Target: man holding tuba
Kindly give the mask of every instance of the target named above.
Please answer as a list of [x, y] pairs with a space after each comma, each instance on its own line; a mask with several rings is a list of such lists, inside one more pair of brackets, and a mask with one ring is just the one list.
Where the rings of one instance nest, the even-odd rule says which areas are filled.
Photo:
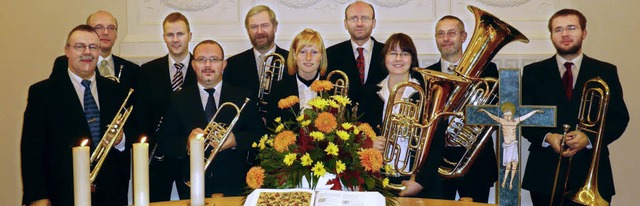
[[[68, 35], [65, 47], [65, 54], [68, 60], [68, 67], [64, 75], [57, 75], [32, 85], [29, 90], [27, 106], [24, 115], [21, 149], [22, 180], [24, 189], [23, 204], [30, 205], [74, 205], [72, 147], [77, 146], [85, 139], [89, 140], [92, 149], [108, 139], [101, 139], [108, 125], [116, 115], [127, 94], [126, 88], [122, 85], [96, 74], [96, 64], [101, 50], [99, 37], [94, 28], [88, 25], [78, 25]], [[101, 171], [94, 182], [95, 190], [91, 195], [92, 205], [126, 205], [129, 177], [129, 149], [122, 138], [118, 137], [110, 154], [106, 159]]]
[[[530, 191], [532, 200], [534, 205], [549, 205], [552, 196], [551, 191], [557, 191], [552, 205], [560, 205], [564, 184], [558, 184], [558, 189], [553, 190], [554, 175], [559, 154], [565, 157], [573, 157], [570, 165], [565, 161], [561, 164], [558, 182], [563, 183], [568, 178], [566, 190], [575, 192], [584, 184], [590, 170], [595, 169], [599, 184], [597, 188], [604, 199], [609, 203], [615, 192], [609, 155], [608, 145], [619, 138], [626, 129], [629, 119], [629, 114], [623, 98], [623, 93], [615, 65], [591, 58], [582, 53], [582, 43], [587, 35], [585, 16], [577, 10], [571, 9], [562, 9], [554, 14], [549, 20], [548, 27], [550, 34], [550, 38], [557, 51], [556, 55], [548, 59], [525, 66], [522, 79], [522, 85], [523, 105], [557, 105], [557, 128], [534, 128], [528, 127], [522, 129], [523, 135], [531, 144], [530, 150], [522, 187]], [[604, 124], [604, 133], [597, 136], [578, 131], [568, 132], [566, 136], [566, 148], [561, 148], [562, 131], [562, 124], [569, 124], [573, 129], [578, 122], [579, 106], [583, 95], [581, 91], [586, 81], [598, 76], [604, 80], [610, 89], [610, 97], [606, 120]], [[597, 141], [596, 136], [602, 137], [602, 143], [598, 168], [590, 168]], [[565, 178], [566, 169], [570, 169], [570, 175]]]
[[[181, 165], [174, 165], [186, 175], [189, 169], [187, 147], [188, 139], [193, 138], [197, 135], [204, 133], [203, 129], [207, 127], [209, 120], [217, 113], [215, 122], [230, 125], [237, 112], [229, 107], [219, 107], [226, 102], [230, 102], [240, 107], [247, 97], [251, 100], [242, 111], [238, 120], [233, 128], [229, 128], [232, 132], [221, 146], [220, 151], [207, 169], [205, 177], [205, 193], [208, 197], [213, 193], [221, 193], [225, 196], [240, 196], [246, 186], [245, 175], [249, 168], [247, 157], [248, 152], [251, 148], [251, 143], [256, 142], [265, 133], [265, 129], [257, 111], [254, 94], [236, 86], [230, 84], [222, 80], [223, 72], [227, 64], [222, 47], [216, 42], [212, 40], [206, 40], [201, 42], [194, 48], [192, 64], [197, 78], [197, 84], [185, 87], [171, 96], [165, 122], [160, 126], [158, 142], [167, 157], [184, 161]], [[183, 177], [182, 181], [176, 181], [176, 184], [183, 184], [189, 180], [187, 175]]]

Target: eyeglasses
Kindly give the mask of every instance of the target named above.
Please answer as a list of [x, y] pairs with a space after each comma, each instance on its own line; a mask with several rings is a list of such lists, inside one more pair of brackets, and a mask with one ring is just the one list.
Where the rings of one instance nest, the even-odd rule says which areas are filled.
[[562, 27], [557, 27], [552, 31], [555, 33], [560, 33], [566, 30], [566, 31], [571, 32], [575, 31], [575, 30], [579, 29], [579, 27], [574, 25], [568, 25], [570, 26]]
[[360, 20], [364, 23], [367, 23], [373, 20], [371, 19], [373, 18], [366, 16], [357, 17], [359, 16], [353, 16], [347, 19], [350, 23], [357, 23], [359, 19]]
[[446, 34], [446, 36], [451, 38], [457, 36], [458, 34], [459, 33], [455, 30], [450, 30], [446, 32], [442, 31], [438, 31], [436, 34], [437, 39], [438, 38], [443, 38]]
[[98, 51], [100, 48], [100, 46], [93, 44], [88, 45], [82, 44], [77, 44], [72, 46], [68, 45], [69, 46], [73, 48], [77, 51], [80, 52], [84, 52], [88, 47], [91, 52], [93, 52]]
[[110, 32], [113, 32], [117, 30], [117, 28], [116, 27], [112, 25], [104, 27], [105, 26], [99, 25], [92, 28], [94, 29], [94, 30], [98, 32], [102, 32], [102, 31], [106, 30]]
[[410, 57], [411, 57], [411, 53], [407, 52], [399, 52], [393, 51], [386, 54], [390, 57], [397, 57], [399, 56], [403, 58]]
[[270, 23], [264, 23], [262, 24], [255, 24], [249, 25], [249, 29], [254, 31], [259, 29], [260, 27], [262, 30], [266, 30], [266, 29], [271, 27], [272, 24]]
[[224, 60], [217, 57], [208, 57], [210, 58], [204, 57], [199, 57], [193, 60], [199, 64], [204, 64], [208, 61], [212, 63], [212, 64], [216, 64], [221, 62]]

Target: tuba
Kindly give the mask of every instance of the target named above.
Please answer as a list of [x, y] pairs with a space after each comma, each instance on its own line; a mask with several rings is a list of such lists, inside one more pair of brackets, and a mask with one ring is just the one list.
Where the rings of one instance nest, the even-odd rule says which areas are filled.
[[[419, 72], [425, 81], [424, 89], [420, 88], [425, 95], [418, 100], [425, 103], [414, 110], [420, 110], [419, 123], [413, 133], [408, 133], [416, 136], [420, 140], [412, 144], [421, 149], [416, 149], [413, 165], [409, 172], [405, 172], [394, 165], [392, 173], [411, 175], [410, 179], [414, 179], [427, 158], [428, 151], [440, 118], [453, 115], [462, 116], [462, 108], [468, 104], [480, 99], [491, 101], [490, 94], [495, 93], [496, 87], [482, 86], [494, 84], [496, 80], [478, 78], [484, 68], [503, 46], [512, 41], [519, 41], [527, 43], [528, 39], [516, 29], [489, 13], [472, 6], [468, 6], [469, 10], [474, 14], [476, 23], [475, 30], [470, 42], [453, 74], [418, 68], [414, 68], [414, 71]], [[439, 168], [440, 175], [446, 177], [462, 176], [473, 162], [483, 145], [490, 137], [493, 128], [466, 127], [470, 134], [477, 136], [468, 143], [470, 149], [458, 163], [459, 167], [451, 169], [447, 168]], [[383, 132], [388, 140], [395, 138], [385, 135], [393, 135], [385, 130], [392, 128], [397, 128], [401, 126], [396, 124], [385, 112], [385, 127]], [[397, 155], [401, 153], [393, 150], [386, 150], [397, 143], [388, 141], [385, 145], [385, 153], [389, 151], [391, 155]], [[390, 98], [387, 104], [387, 110], [395, 104], [394, 99]], [[393, 87], [392, 96], [399, 87]], [[384, 160], [385, 165], [390, 162]], [[388, 120], [391, 125], [386, 125]]]
[[[258, 97], [259, 101], [259, 109], [262, 114], [266, 112], [264, 108], [267, 104], [266, 97], [270, 94], [273, 83], [282, 79], [284, 73], [285, 63], [285, 58], [281, 55], [277, 53], [272, 53], [263, 57], [262, 62], [261, 75], [260, 73]], [[271, 58], [271, 62], [267, 61]]]
[[[205, 147], [204, 148], [205, 153], [209, 152], [208, 158], [205, 158], [204, 167], [205, 171], [220, 150], [223, 144], [231, 133], [233, 128], [238, 120], [242, 111], [249, 101], [249, 98], [246, 98], [243, 104], [239, 109], [237, 105], [230, 102], [226, 102], [221, 105], [213, 116], [205, 129], [203, 134]], [[228, 126], [226, 124], [215, 122], [216, 118], [220, 112], [226, 106], [231, 107], [236, 110], [236, 114]], [[190, 182], [188, 181], [184, 183], [188, 186], [190, 186]]]
[[[333, 84], [333, 95], [338, 95], [344, 97], [348, 97], [349, 83], [349, 79], [347, 75], [343, 71], [339, 70], [334, 70], [329, 73], [326, 78], [327, 81], [331, 81], [332, 77], [337, 74], [337, 78]], [[343, 106], [339, 108], [337, 117], [344, 117], [345, 111], [347, 109]], [[357, 107], [354, 108], [357, 110]]]
[[123, 129], [126, 122], [129, 116], [133, 109], [133, 106], [126, 107], [129, 98], [133, 92], [133, 89], [129, 89], [129, 92], [113, 120], [108, 126], [100, 142], [95, 149], [92, 154], [90, 158], [91, 165], [94, 166], [90, 174], [90, 181], [94, 182], [110, 150], [114, 147], [115, 141], [118, 136], [122, 135], [124, 131]]

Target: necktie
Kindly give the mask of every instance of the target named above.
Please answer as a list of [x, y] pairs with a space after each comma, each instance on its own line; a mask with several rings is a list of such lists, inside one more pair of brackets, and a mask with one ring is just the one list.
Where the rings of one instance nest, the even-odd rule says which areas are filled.
[[365, 67], [363, 51], [365, 49], [361, 47], [357, 47], [358, 55], [356, 59], [357, 63], [357, 67], [359, 72], [359, 76], [361, 81], [361, 84], [364, 84], [365, 80], [364, 82]]
[[97, 104], [91, 92], [91, 81], [87, 80], [82, 80], [81, 83], [84, 87], [84, 98], [83, 96], [84, 104], [84, 110], [87, 121], [90, 131], [92, 139], [93, 147], [97, 146], [100, 142], [100, 112], [97, 106]]
[[564, 68], [565, 66], [566, 70], [563, 75], [562, 80], [562, 85], [565, 91], [565, 94], [568, 100], [571, 100], [572, 98], [573, 86], [573, 77], [571, 67], [572, 69], [573, 63], [569, 62], [565, 62], [567, 63], [564, 63]]
[[209, 94], [205, 109], [205, 113], [207, 121], [208, 122], [209, 122], [215, 113], [217, 109], [216, 106], [215, 98], [214, 97], [215, 89], [213, 88], [209, 88], [204, 90]]
[[110, 75], [110, 72], [108, 66], [107, 68], [108, 63], [107, 60], [103, 59], [100, 63], [100, 64], [99, 68], [98, 68], [101, 75], [101, 76], [105, 76]]
[[172, 80], [172, 90], [175, 91], [179, 90], [180, 89], [182, 84], [183, 84], [184, 79], [181, 70], [184, 66], [184, 64], [182, 63], [175, 63], [174, 66], [176, 68], [176, 72], [173, 77]]

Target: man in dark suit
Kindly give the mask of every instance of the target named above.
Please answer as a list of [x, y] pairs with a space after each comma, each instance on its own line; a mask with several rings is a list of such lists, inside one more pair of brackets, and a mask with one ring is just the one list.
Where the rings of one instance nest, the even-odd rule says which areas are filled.
[[[163, 38], [169, 52], [167, 55], [153, 60], [142, 65], [142, 71], [140, 76], [145, 78], [139, 78], [137, 89], [135, 117], [139, 127], [139, 134], [148, 136], [151, 145], [156, 145], [156, 131], [164, 116], [168, 105], [170, 95], [184, 87], [192, 86], [196, 84], [196, 76], [190, 64], [191, 56], [188, 50], [188, 45], [192, 36], [189, 25], [188, 19], [180, 13], [175, 12], [168, 15], [163, 22]], [[153, 155], [150, 167], [150, 201], [166, 201], [170, 200], [172, 185], [175, 180], [181, 180], [179, 167], [180, 161], [173, 159], [164, 157], [164, 152], [158, 147]], [[189, 197], [188, 188], [184, 185], [182, 181], [176, 181], [176, 185], [180, 197]]]
[[[443, 193], [446, 199], [454, 200], [457, 192], [460, 197], [471, 197], [476, 202], [488, 202], [490, 189], [494, 184], [498, 177], [498, 173], [496, 165], [496, 156], [493, 147], [493, 140], [489, 139], [480, 152], [466, 174], [462, 177], [453, 179], [449, 178], [444, 178], [443, 183]], [[437, 47], [441, 54], [441, 60], [427, 68], [433, 70], [442, 72], [452, 74], [463, 55], [462, 45], [466, 40], [467, 34], [464, 28], [464, 24], [458, 17], [448, 15], [441, 18], [436, 25], [435, 33]], [[465, 147], [455, 142], [457, 135], [450, 133], [447, 129], [444, 133], [438, 133], [436, 138], [442, 138], [446, 139], [446, 144], [444, 157], [450, 161], [458, 162], [466, 151]], [[493, 63], [489, 62], [479, 77], [491, 77], [498, 78], [497, 66]], [[450, 118], [448, 122], [452, 121], [462, 123], [462, 120], [458, 118]], [[443, 162], [447, 167], [452, 166]]]
[[[257, 111], [254, 95], [241, 88], [222, 81], [222, 75], [226, 65], [223, 50], [219, 44], [212, 40], [205, 40], [197, 45], [194, 49], [194, 59], [191, 61], [199, 82], [195, 85], [191, 85], [176, 93], [170, 98], [170, 103], [165, 122], [159, 129], [159, 146], [168, 158], [184, 160], [183, 171], [189, 171], [189, 161], [187, 149], [188, 138], [194, 138], [198, 134], [204, 133], [203, 129], [207, 127], [209, 121], [214, 115], [216, 110], [221, 110], [214, 121], [229, 125], [236, 114], [236, 110], [228, 106], [220, 108], [223, 103], [230, 102], [241, 108], [246, 98], [251, 99], [241, 112], [239, 118], [227, 139], [221, 146], [220, 151], [207, 169], [205, 193], [208, 197], [213, 193], [222, 193], [226, 196], [237, 196], [242, 194], [246, 186], [245, 179], [249, 166], [247, 160], [248, 151], [252, 149], [250, 143], [257, 142], [265, 130]], [[183, 182], [189, 180], [189, 176], [184, 176]]]
[[[117, 38], [117, 34], [118, 24], [116, 19], [110, 12], [99, 10], [89, 16], [86, 21], [86, 24], [94, 28], [94, 30], [98, 33], [100, 40], [101, 53], [98, 58], [98, 69], [95, 71], [102, 76], [107, 76], [119, 78], [119, 82], [128, 88], [132, 88], [135, 86], [135, 82], [140, 71], [140, 67], [136, 64], [112, 54], [112, 48]], [[55, 58], [53, 69], [50, 78], [56, 75], [67, 75], [68, 61], [67, 56], [63, 55]]]
[[[92, 27], [87, 25], [79, 25], [70, 32], [66, 42], [65, 51], [69, 65], [66, 75], [58, 75], [32, 85], [29, 90], [28, 101], [24, 116], [21, 150], [22, 177], [24, 193], [23, 204], [30, 205], [73, 205], [74, 201], [72, 147], [78, 146], [88, 136], [92, 150], [99, 144], [104, 130], [115, 116], [126, 95], [126, 89], [121, 85], [95, 74], [96, 63], [100, 52], [100, 42], [98, 36]], [[91, 195], [92, 205], [126, 205], [129, 175], [129, 149], [124, 142], [122, 136], [115, 140], [116, 147], [112, 148], [94, 182], [95, 190]]]
[[[230, 57], [228, 60], [228, 65], [223, 75], [224, 81], [246, 89], [257, 97], [259, 89], [260, 74], [262, 73], [263, 68], [259, 67], [264, 63], [261, 57], [273, 53], [281, 54], [286, 60], [289, 52], [281, 48], [276, 45], [274, 40], [278, 25], [275, 12], [265, 5], [259, 5], [250, 9], [247, 13], [245, 19], [245, 27], [253, 48], [247, 50], [243, 52]], [[283, 68], [283, 76], [288, 76], [286, 68]], [[268, 59], [267, 64], [274, 59]]]
[[375, 12], [373, 6], [367, 2], [357, 1], [348, 6], [345, 10], [344, 26], [348, 31], [350, 35], [350, 39], [327, 48], [328, 68], [328, 72], [336, 70], [340, 70], [346, 73], [349, 78], [349, 98], [353, 100], [355, 104], [359, 99], [365, 87], [369, 85], [376, 85], [387, 76], [388, 72], [384, 67], [382, 52], [384, 44], [377, 41], [371, 36], [372, 31], [376, 25]]
[[561, 125], [566, 124], [573, 126], [577, 125], [580, 101], [583, 97], [582, 90], [586, 81], [596, 77], [602, 78], [610, 88], [610, 97], [606, 120], [601, 142], [597, 177], [599, 194], [609, 203], [615, 192], [610, 162], [608, 145], [619, 138], [624, 132], [628, 124], [629, 114], [623, 98], [623, 92], [618, 76], [616, 66], [589, 57], [583, 54], [581, 49], [583, 41], [587, 36], [586, 19], [583, 14], [576, 10], [570, 9], [562, 9], [554, 14], [549, 21], [548, 27], [551, 40], [557, 51], [556, 55], [548, 59], [525, 66], [522, 79], [523, 105], [555, 105], [557, 109], [557, 128], [522, 128], [523, 135], [531, 144], [522, 187], [530, 191], [532, 200], [534, 205], [549, 205], [551, 201], [556, 166], [560, 153], [564, 157], [572, 156], [572, 163], [569, 167], [566, 158], [562, 162], [553, 205], [559, 205], [564, 185], [566, 170], [570, 167], [570, 174], [567, 184], [566, 191], [576, 191], [584, 185], [597, 142], [596, 135], [575, 130], [568, 133], [565, 148], [561, 148], [561, 142], [563, 130]]

